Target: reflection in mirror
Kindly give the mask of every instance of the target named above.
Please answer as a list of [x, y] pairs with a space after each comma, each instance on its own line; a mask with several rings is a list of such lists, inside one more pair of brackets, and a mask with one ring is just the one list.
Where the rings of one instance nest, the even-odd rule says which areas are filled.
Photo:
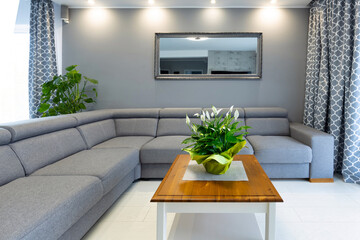
[[160, 33], [156, 33], [155, 72], [155, 79], [239, 79], [257, 79], [261, 78], [261, 55], [262, 37], [261, 33], [213, 33], [209, 34], [203, 33], [194, 33], [186, 34], [178, 33], [174, 34]]

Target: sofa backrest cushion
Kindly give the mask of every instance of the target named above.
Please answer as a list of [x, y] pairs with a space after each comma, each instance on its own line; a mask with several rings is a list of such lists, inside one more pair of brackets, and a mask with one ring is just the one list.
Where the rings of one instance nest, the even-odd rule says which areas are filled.
[[4, 124], [0, 126], [6, 129], [11, 132], [12, 139], [10, 140], [13, 142], [32, 137], [48, 133], [54, 132], [65, 129], [75, 127], [77, 123], [76, 119], [74, 117], [67, 115], [63, 115], [61, 116], [50, 117], [33, 119]]
[[24, 170], [19, 160], [14, 152], [8, 145], [3, 145], [5, 146], [0, 146], [0, 186], [18, 178], [26, 176], [25, 175]]
[[200, 120], [198, 118], [194, 118], [194, 113], [200, 113], [202, 109], [200, 108], [165, 108], [160, 110], [160, 117], [157, 132], [157, 136], [181, 135], [187, 136], [192, 134], [190, 130], [186, 123], [186, 113], [193, 123], [200, 123]]
[[68, 156], [76, 153], [82, 150], [86, 150], [86, 145], [78, 130], [74, 128], [72, 128], [25, 139], [11, 144], [10, 145], [19, 158], [25, 170], [25, 173], [28, 175], [32, 173], [38, 169], [62, 159]]
[[83, 125], [89, 123], [96, 122], [108, 119], [112, 119], [114, 110], [110, 109], [105, 109], [101, 110], [90, 111], [78, 113], [68, 115], [74, 117], [77, 121], [77, 126]]
[[87, 124], [79, 126], [77, 128], [81, 134], [84, 139], [88, 149], [89, 149], [98, 144], [112, 138], [116, 137], [115, 124], [113, 119], [108, 119], [106, 120], [100, 121]]
[[117, 136], [150, 136], [155, 137], [157, 128], [158, 120], [154, 118], [126, 118], [124, 119], [115, 119], [116, 133]]
[[251, 127], [251, 129], [248, 129], [249, 135], [281, 135], [286, 136], [290, 134], [289, 122], [287, 116], [287, 111], [282, 108], [273, 107], [275, 108], [244, 108], [245, 114], [245, 119], [246, 125]]
[[148, 108], [144, 109], [122, 109], [114, 110], [113, 116], [115, 120], [116, 136], [150, 136], [155, 137], [158, 123], [159, 109], [155, 108]]
[[4, 145], [9, 143], [11, 140], [11, 134], [8, 130], [1, 128], [0, 129], [0, 145]]
[[127, 118], [153, 118], [157, 119], [159, 116], [159, 109], [157, 108], [134, 108], [132, 109], [117, 109], [113, 110], [113, 116], [115, 119], [122, 118], [126, 119]]
[[11, 135], [9, 131], [5, 129], [1, 128], [0, 129], [0, 186], [5, 184], [15, 179], [20, 177], [24, 177], [25, 175], [23, 168], [19, 160], [16, 155], [11, 148], [7, 145], [11, 140]]

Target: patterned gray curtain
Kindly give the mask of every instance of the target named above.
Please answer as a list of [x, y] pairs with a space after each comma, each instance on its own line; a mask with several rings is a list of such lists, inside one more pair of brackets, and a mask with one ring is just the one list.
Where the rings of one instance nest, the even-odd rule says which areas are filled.
[[54, 25], [54, 8], [51, 0], [31, 0], [30, 25], [30, 45], [29, 68], [29, 114], [31, 118], [36, 118], [41, 116], [38, 112], [38, 108], [40, 104], [41, 92], [41, 85], [45, 82], [51, 80], [54, 75], [57, 74], [56, 53], [55, 48]]
[[315, 0], [310, 3], [310, 12], [308, 42], [306, 84], [304, 118], [304, 124], [329, 133], [335, 137], [335, 154], [334, 165], [335, 171], [343, 175], [345, 182], [351, 182], [360, 183], [360, 0]]

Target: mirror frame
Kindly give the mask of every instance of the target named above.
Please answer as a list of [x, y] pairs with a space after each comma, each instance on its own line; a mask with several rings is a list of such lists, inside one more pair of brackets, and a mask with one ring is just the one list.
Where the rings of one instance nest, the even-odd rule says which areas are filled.
[[[155, 40], [154, 75], [155, 79], [160, 80], [191, 80], [224, 79], [224, 80], [229, 79], [262, 79], [262, 51], [263, 37], [261, 32], [219, 32], [215, 33], [203, 32], [184, 32], [182, 33], [155, 33]], [[182, 38], [193, 37], [197, 36], [212, 38], [221, 38], [244, 37], [255, 37], [258, 39], [257, 46], [257, 73], [253, 74], [160, 74], [160, 38]]]

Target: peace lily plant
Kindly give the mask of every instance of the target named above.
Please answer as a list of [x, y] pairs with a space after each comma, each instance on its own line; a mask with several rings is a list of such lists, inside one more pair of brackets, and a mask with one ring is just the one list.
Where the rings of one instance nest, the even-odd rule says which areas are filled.
[[191, 123], [190, 118], [186, 114], [186, 123], [192, 132], [191, 136], [182, 142], [184, 144], [190, 144], [185, 148], [183, 150], [190, 153], [191, 159], [196, 161], [199, 164], [203, 164], [207, 172], [214, 174], [223, 174], [228, 170], [235, 155], [245, 146], [246, 142], [244, 135], [248, 134], [245, 130], [251, 127], [247, 126], [238, 126], [240, 122], [238, 121], [239, 115], [238, 110], [235, 110], [232, 117], [233, 105], [225, 115], [221, 114], [222, 109], [218, 109], [213, 106], [211, 114], [209, 111], [204, 111], [194, 114], [194, 117], [200, 118], [201, 124]]

